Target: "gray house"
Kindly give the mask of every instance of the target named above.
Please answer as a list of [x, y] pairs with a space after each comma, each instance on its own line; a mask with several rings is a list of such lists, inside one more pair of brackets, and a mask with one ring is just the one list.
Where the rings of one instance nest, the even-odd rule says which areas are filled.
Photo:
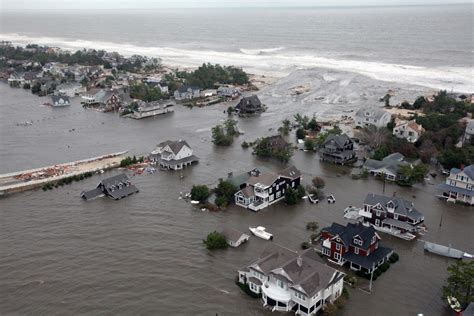
[[380, 176], [384, 175], [386, 180], [395, 181], [400, 179], [399, 168], [406, 165], [412, 165], [405, 161], [405, 157], [399, 153], [393, 153], [380, 161], [372, 159], [367, 159], [363, 166], [363, 169], [367, 170], [371, 175], [376, 176]]
[[219, 97], [226, 98], [233, 98], [231, 99], [237, 98], [240, 94], [240, 90], [234, 87], [226, 86], [220, 86], [217, 90], [217, 94]]
[[258, 97], [257, 95], [253, 95], [248, 97], [243, 97], [240, 101], [235, 107], [236, 112], [240, 114], [253, 114], [262, 112], [264, 109], [261, 102]]
[[52, 104], [53, 107], [59, 107], [66, 106], [70, 105], [70, 101], [68, 96], [53, 96], [55, 95], [51, 96]]
[[333, 163], [342, 164], [342, 165], [354, 159], [355, 155], [354, 148], [354, 142], [345, 134], [340, 135], [330, 135], [323, 144], [321, 149], [319, 153], [322, 160], [328, 161]]
[[179, 101], [195, 99], [200, 97], [200, 93], [201, 89], [196, 86], [192, 86], [184, 85], [179, 88], [180, 89], [175, 90], [174, 94], [175, 100]]
[[357, 127], [365, 127], [374, 126], [379, 128], [382, 127], [386, 127], [391, 120], [391, 114], [377, 107], [369, 107], [365, 108], [362, 108], [356, 112], [355, 117], [355, 122]]
[[139, 191], [130, 181], [128, 177], [124, 174], [120, 174], [109, 178], [103, 179], [95, 189], [89, 191], [85, 191], [81, 193], [81, 197], [86, 200], [90, 200], [102, 196], [107, 196], [115, 200], [121, 199], [128, 196], [133, 194], [139, 192]]

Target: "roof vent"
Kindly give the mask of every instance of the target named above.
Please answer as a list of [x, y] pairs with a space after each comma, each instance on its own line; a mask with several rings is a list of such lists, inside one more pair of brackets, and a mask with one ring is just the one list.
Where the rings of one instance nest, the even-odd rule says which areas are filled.
[[303, 260], [301, 256], [298, 256], [297, 259], [297, 264], [300, 268], [302, 265], [302, 260]]

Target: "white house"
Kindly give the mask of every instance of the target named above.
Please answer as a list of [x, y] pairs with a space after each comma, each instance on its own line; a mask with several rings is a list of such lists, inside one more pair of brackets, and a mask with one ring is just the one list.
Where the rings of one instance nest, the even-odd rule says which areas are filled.
[[463, 136], [463, 145], [468, 145], [466, 144], [472, 143], [472, 141], [474, 138], [474, 120], [472, 120], [467, 123], [464, 135]]
[[222, 231], [222, 233], [225, 237], [227, 241], [228, 244], [233, 247], [237, 247], [246, 242], [249, 240], [250, 236], [235, 229], [227, 227], [225, 227]]
[[367, 108], [362, 108], [357, 111], [355, 115], [355, 122], [357, 127], [363, 127], [374, 126], [379, 128], [384, 127], [391, 121], [391, 114], [379, 108], [375, 107], [365, 107]]
[[397, 138], [401, 138], [405, 139], [409, 142], [413, 143], [416, 142], [424, 131], [423, 127], [419, 124], [417, 124], [415, 120], [408, 121], [402, 120], [397, 120], [396, 125], [393, 130], [393, 135], [397, 137]]
[[444, 196], [448, 198], [448, 201], [456, 202], [457, 201], [469, 204], [474, 206], [474, 165], [470, 165], [462, 169], [454, 168], [451, 169], [450, 174], [445, 183], [438, 185], [438, 189], [442, 190]]
[[179, 170], [186, 166], [190, 165], [194, 162], [198, 162], [198, 158], [193, 154], [193, 151], [186, 141], [182, 140], [174, 141], [167, 140], [167, 141], [160, 143], [155, 150], [151, 152], [150, 157], [150, 161], [155, 164], [159, 164], [163, 168], [168, 169]]
[[319, 256], [313, 248], [298, 253], [289, 249], [274, 244], [269, 247], [255, 260], [238, 271], [238, 279], [240, 283], [248, 286], [251, 291], [261, 295], [264, 306], [270, 308], [272, 312], [277, 311], [287, 312], [294, 311], [296, 315], [314, 315], [328, 303], [334, 302], [342, 293], [344, 273], [327, 266], [319, 261]]

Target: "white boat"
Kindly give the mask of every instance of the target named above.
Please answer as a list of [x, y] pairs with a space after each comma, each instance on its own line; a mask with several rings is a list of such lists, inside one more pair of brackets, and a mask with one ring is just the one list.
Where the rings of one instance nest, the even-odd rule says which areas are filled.
[[455, 312], [460, 313], [462, 310], [461, 305], [458, 300], [454, 297], [452, 296], [448, 296], [447, 299], [449, 305]]
[[259, 226], [257, 227], [249, 227], [249, 230], [256, 236], [266, 240], [271, 240], [273, 239], [273, 235], [271, 233], [267, 232], [265, 227]]
[[469, 254], [457, 249], [451, 248], [451, 246], [445, 246], [425, 241], [424, 248], [424, 250], [432, 253], [451, 258], [457, 259], [461, 259], [464, 257], [470, 258], [474, 257], [470, 254]]
[[319, 203], [319, 198], [317, 198], [314, 194], [310, 194], [309, 196], [308, 194], [309, 201], [314, 204], [317, 203]]
[[191, 200], [190, 203], [193, 204], [199, 204], [199, 201], [193, 200]]
[[332, 204], [330, 203], [335, 203], [335, 197], [333, 195], [329, 195], [327, 198], [328, 203]]

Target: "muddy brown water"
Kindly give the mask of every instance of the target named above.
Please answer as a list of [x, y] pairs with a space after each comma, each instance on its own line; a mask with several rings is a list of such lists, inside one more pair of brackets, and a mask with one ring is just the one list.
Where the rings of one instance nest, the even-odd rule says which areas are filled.
[[[334, 222], [345, 223], [342, 210], [349, 205], [361, 205], [367, 192], [383, 193], [381, 183], [374, 180], [351, 180], [346, 168], [320, 163], [316, 155], [297, 151], [291, 161], [303, 172], [305, 182], [317, 174], [326, 180], [325, 193], [334, 195], [337, 201], [334, 205], [301, 203], [295, 206], [287, 206], [281, 203], [256, 213], [235, 206], [218, 213], [200, 212], [178, 198], [179, 192], [188, 192], [193, 184], [213, 184], [229, 172], [241, 172], [262, 164], [276, 170], [283, 167], [277, 163], [255, 159], [249, 150], [242, 149], [240, 143], [271, 132], [289, 112], [271, 108], [259, 118], [239, 119], [239, 127], [246, 132], [229, 148], [216, 148], [210, 141], [210, 128], [226, 118], [223, 105], [191, 110], [178, 105], [172, 115], [136, 121], [82, 109], [77, 98], [69, 108], [57, 109], [39, 106], [46, 100], [0, 83], [1, 101], [0, 173], [76, 160], [128, 149], [132, 153], [141, 154], [151, 151], [158, 142], [167, 139], [186, 139], [200, 158], [200, 163], [183, 172], [184, 178], [180, 180], [180, 173], [160, 171], [151, 175], [131, 176], [141, 192], [120, 201], [103, 198], [88, 202], [81, 200], [78, 195], [82, 190], [92, 188], [103, 178], [119, 172], [113, 171], [49, 191], [32, 191], [0, 199], [0, 314], [87, 314], [228, 315], [270, 315], [259, 302], [246, 296], [233, 282], [237, 269], [256, 257], [269, 242], [254, 237], [238, 249], [210, 252], [203, 247], [202, 240], [209, 232], [225, 224], [247, 232], [249, 226], [264, 225], [275, 237], [274, 242], [296, 250], [309, 235], [305, 228], [306, 222], [316, 220], [323, 227]], [[359, 290], [350, 290], [350, 299], [345, 310], [344, 315], [450, 315], [440, 299], [442, 286], [447, 276], [446, 269], [452, 260], [424, 253], [422, 243], [418, 241], [407, 242], [381, 233], [383, 244], [395, 248], [401, 260], [377, 280], [370, 295]], [[407, 189], [387, 184], [386, 195], [396, 194], [414, 200], [418, 209], [424, 213], [429, 231], [425, 239], [474, 253], [473, 239], [474, 210], [467, 207], [448, 205], [434, 197], [434, 185], [426, 184]], [[34, 125], [23, 127], [15, 124], [27, 120], [32, 120]], [[443, 181], [440, 175], [434, 182]]]

